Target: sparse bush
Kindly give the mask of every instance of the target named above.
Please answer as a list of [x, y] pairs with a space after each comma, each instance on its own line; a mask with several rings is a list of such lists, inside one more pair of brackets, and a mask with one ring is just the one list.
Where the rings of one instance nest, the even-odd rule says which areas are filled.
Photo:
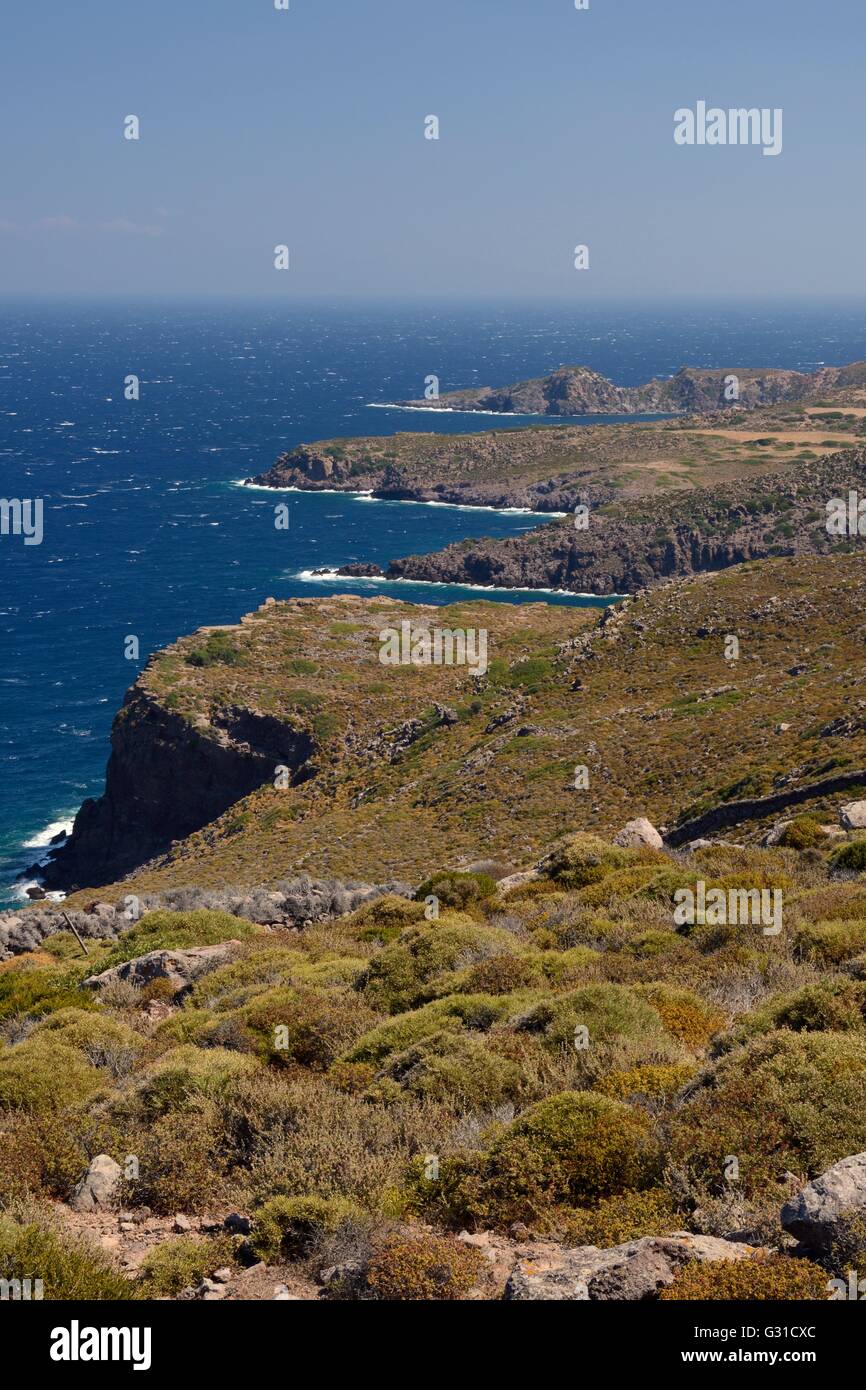
[[723, 1058], [707, 1075], [707, 1083], [672, 1118], [668, 1145], [672, 1163], [704, 1176], [716, 1191], [722, 1190], [727, 1156], [738, 1156], [743, 1191], [750, 1194], [777, 1183], [788, 1170], [814, 1177], [842, 1158], [866, 1149], [866, 1118], [861, 1101], [866, 1078], [866, 1036], [836, 1032], [794, 1032], [783, 1030], [757, 1038]]
[[479, 1251], [453, 1238], [433, 1235], [417, 1236], [395, 1235], [384, 1241], [374, 1252], [367, 1271], [368, 1285], [379, 1299], [391, 1301], [460, 1300], [466, 1297], [482, 1273], [486, 1262]]
[[356, 1221], [362, 1214], [354, 1203], [341, 1197], [293, 1196], [276, 1196], [267, 1201], [255, 1214], [251, 1244], [254, 1251], [262, 1260], [273, 1261], [302, 1258], [324, 1234], [334, 1234], [343, 1225]]
[[805, 1260], [778, 1255], [764, 1258], [687, 1263], [676, 1275], [673, 1282], [658, 1293], [662, 1301], [717, 1301], [721, 1300], [746, 1301], [814, 1301], [829, 1298], [827, 1273], [817, 1265]]
[[142, 1262], [137, 1282], [142, 1296], [150, 1299], [176, 1295], [185, 1288], [197, 1285], [216, 1270], [234, 1264], [234, 1243], [231, 1237], [226, 1236], [204, 1239], [186, 1236], [168, 1239], [148, 1251]]
[[133, 1299], [136, 1295], [129, 1282], [109, 1265], [105, 1257], [92, 1246], [63, 1235], [40, 1218], [17, 1221], [10, 1216], [0, 1214], [0, 1278], [7, 1280], [41, 1278], [44, 1286], [44, 1298], [51, 1301], [66, 1300], [78, 1302]]
[[492, 897], [496, 890], [496, 882], [489, 874], [483, 873], [448, 871], [442, 871], [428, 879], [418, 887], [415, 894], [416, 900], [422, 902], [429, 896], [434, 895], [442, 908], [464, 911], [472, 905]]

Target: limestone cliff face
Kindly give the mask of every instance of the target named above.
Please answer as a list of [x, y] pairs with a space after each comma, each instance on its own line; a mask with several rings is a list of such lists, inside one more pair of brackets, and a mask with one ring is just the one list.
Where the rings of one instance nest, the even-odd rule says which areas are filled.
[[85, 801], [78, 812], [71, 837], [41, 872], [47, 888], [94, 887], [114, 880], [216, 818], [238, 800], [274, 778], [276, 765], [287, 766], [295, 782], [312, 775], [315, 745], [307, 731], [251, 710], [230, 707], [214, 714], [210, 722], [193, 723], [170, 711], [139, 683], [130, 689], [113, 725], [105, 791], [101, 797]]

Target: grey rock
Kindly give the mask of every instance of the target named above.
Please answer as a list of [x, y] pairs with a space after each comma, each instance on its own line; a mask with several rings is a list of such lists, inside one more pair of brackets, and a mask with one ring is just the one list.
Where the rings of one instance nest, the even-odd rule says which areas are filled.
[[110, 1209], [116, 1204], [122, 1172], [120, 1165], [108, 1155], [100, 1154], [92, 1160], [86, 1172], [75, 1188], [70, 1201], [70, 1205], [75, 1211], [86, 1212]]
[[663, 848], [663, 841], [661, 836], [649, 820], [643, 817], [630, 820], [613, 838], [613, 844], [625, 848], [648, 848], [659, 849]]
[[196, 979], [229, 960], [241, 943], [235, 939], [220, 944], [182, 950], [158, 950], [133, 959], [85, 980], [85, 987], [99, 991], [118, 980], [140, 988], [157, 979], [167, 979], [176, 995], [190, 988]]
[[678, 1268], [689, 1261], [740, 1260], [757, 1254], [754, 1247], [713, 1237], [678, 1232], [665, 1237], [646, 1237], [605, 1250], [592, 1246], [569, 1249], [556, 1247], [517, 1262], [508, 1279], [504, 1297], [510, 1301], [604, 1301], [613, 1300], [636, 1301], [654, 1297], [660, 1288], [671, 1283]]
[[859, 1213], [866, 1216], [866, 1152], [844, 1158], [808, 1184], [782, 1207], [780, 1217], [782, 1226], [808, 1247], [817, 1251], [828, 1251], [839, 1229], [843, 1214]]
[[839, 812], [840, 823], [846, 830], [866, 828], [866, 800], [859, 800], [847, 803], [841, 806]]

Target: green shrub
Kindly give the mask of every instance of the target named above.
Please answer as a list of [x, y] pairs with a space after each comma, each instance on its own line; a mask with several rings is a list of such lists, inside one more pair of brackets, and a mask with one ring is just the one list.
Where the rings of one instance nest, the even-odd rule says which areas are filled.
[[855, 840], [843, 846], [833, 854], [831, 861], [831, 866], [833, 870], [860, 873], [866, 870], [866, 840]]
[[[549, 996], [529, 1010], [520, 1020], [519, 1027], [523, 1032], [538, 1035], [547, 1051], [573, 1056], [594, 1075], [616, 1066], [620, 1069], [648, 1063], [670, 1063], [682, 1060], [682, 1047], [665, 1028], [658, 1010], [627, 986], [602, 983], [588, 985], [561, 995]], [[585, 1028], [588, 1034], [578, 1034], [576, 1030]]]
[[59, 1110], [72, 1104], [82, 1105], [94, 1096], [105, 1084], [105, 1076], [84, 1058], [78, 1049], [45, 1036], [35, 1035], [11, 1048], [0, 1051], [0, 1110], [20, 1110], [39, 1113]]
[[778, 842], [781, 846], [798, 850], [803, 850], [814, 847], [826, 839], [826, 833], [821, 827], [820, 821], [816, 818], [808, 816], [798, 816], [783, 831]]
[[361, 941], [380, 941], [386, 944], [394, 939], [408, 926], [425, 920], [425, 906], [423, 901], [414, 901], [395, 895], [388, 894], [376, 899], [356, 910], [347, 921], [346, 928]]
[[485, 1260], [478, 1250], [452, 1238], [430, 1234], [422, 1236], [394, 1235], [380, 1245], [374, 1252], [367, 1271], [367, 1283], [378, 1299], [391, 1301], [460, 1300], [466, 1297], [485, 1267]]
[[521, 1015], [524, 1010], [537, 1002], [538, 992], [519, 992], [512, 995], [451, 995], [394, 1017], [362, 1036], [346, 1056], [346, 1061], [382, 1064], [390, 1055], [400, 1052], [441, 1030], [486, 1032], [495, 1024]]
[[12, 1018], [17, 1015], [40, 1017], [59, 1009], [72, 1008], [88, 1009], [95, 1005], [88, 992], [80, 989], [80, 975], [68, 970], [39, 966], [26, 959], [10, 962], [10, 968], [0, 969], [0, 1020]]
[[61, 1234], [41, 1220], [17, 1221], [10, 1216], [0, 1214], [0, 1278], [7, 1280], [40, 1278], [43, 1282], [45, 1300], [66, 1300], [80, 1302], [133, 1299], [136, 1295], [129, 1282], [111, 1267], [103, 1255], [91, 1245], [75, 1241]]
[[259, 1065], [255, 1058], [217, 1047], [205, 1050], [188, 1044], [175, 1048], [150, 1066], [138, 1084], [138, 1100], [147, 1116], [153, 1117], [170, 1112], [196, 1109], [203, 1099], [216, 1098], [231, 1081], [254, 1070]]
[[514, 952], [516, 943], [511, 933], [475, 924], [470, 919], [456, 920], [448, 918], [439, 922], [408, 927], [393, 944], [388, 945], [371, 961], [363, 982], [364, 997], [374, 1008], [393, 1013], [400, 1013], [423, 1001], [427, 983], [460, 967], [466, 968], [500, 953]]
[[490, 898], [496, 892], [496, 882], [489, 874], [481, 873], [450, 871], [441, 871], [425, 881], [416, 891], [416, 900], [422, 902], [431, 895], [438, 899], [440, 908], [462, 911], [474, 904]]
[[849, 980], [824, 980], [772, 998], [741, 1020], [731, 1034], [720, 1041], [726, 1050], [760, 1034], [782, 1029], [796, 1032], [863, 1031], [866, 1011], [866, 985]]
[[794, 940], [795, 953], [801, 958], [820, 966], [829, 966], [842, 964], [866, 949], [866, 920], [848, 920], [803, 925], [797, 930]]
[[406, 1198], [409, 1209], [445, 1224], [504, 1227], [517, 1220], [529, 1224], [550, 1220], [556, 1204], [584, 1205], [604, 1197], [645, 1188], [658, 1173], [659, 1158], [646, 1114], [618, 1101], [592, 1092], [563, 1092], [533, 1105], [507, 1127], [494, 1128], [483, 1151], [444, 1155], [435, 1176], [430, 1177], [421, 1159], [412, 1160], [406, 1171]]
[[122, 932], [116, 945], [100, 964], [102, 969], [110, 968], [152, 951], [166, 949], [185, 949], [218, 944], [231, 939], [246, 941], [262, 930], [250, 922], [225, 912], [200, 909], [191, 911], [179, 912], [160, 910], [148, 913], [132, 926]]
[[676, 1275], [672, 1283], [660, 1291], [659, 1298], [664, 1301], [760, 1301], [812, 1301], [829, 1298], [827, 1272], [808, 1261], [779, 1255], [762, 1258], [687, 1263]]
[[348, 1223], [363, 1219], [363, 1213], [352, 1201], [339, 1197], [295, 1196], [275, 1196], [268, 1201], [255, 1213], [253, 1230], [250, 1241], [253, 1250], [261, 1259], [273, 1262], [283, 1259], [297, 1259], [307, 1254], [316, 1240], [324, 1234], [333, 1234]]
[[637, 984], [633, 989], [636, 996], [649, 1002], [661, 1017], [665, 1029], [692, 1051], [699, 1051], [705, 1048], [713, 1036], [726, 1026], [727, 1019], [722, 1010], [709, 1003], [691, 990], [661, 983]]
[[601, 1248], [607, 1248], [646, 1236], [663, 1235], [673, 1231], [682, 1223], [669, 1193], [659, 1187], [642, 1192], [626, 1192], [613, 1197], [603, 1198], [592, 1208], [556, 1210], [553, 1217], [557, 1233], [567, 1246], [595, 1245]]
[[376, 1022], [377, 1014], [360, 1003], [356, 994], [341, 991], [289, 990], [276, 989], [254, 1000], [242, 1013], [246, 1027], [259, 1042], [260, 1053], [268, 1062], [280, 1065], [298, 1064], [324, 1072], [340, 1053]]
[[226, 632], [216, 631], [209, 633], [203, 644], [186, 652], [185, 659], [189, 665], [199, 668], [204, 668], [219, 664], [234, 666], [243, 664], [246, 658]]
[[199, 1285], [204, 1278], [212, 1276], [214, 1271], [234, 1264], [234, 1241], [228, 1236], [200, 1239], [187, 1236], [165, 1240], [147, 1252], [140, 1267], [138, 1283], [142, 1296], [150, 1299], [176, 1295], [185, 1288]]
[[794, 1032], [783, 1030], [755, 1039], [721, 1059], [707, 1075], [707, 1082], [672, 1118], [668, 1145], [672, 1163], [690, 1170], [717, 1192], [724, 1190], [724, 1169], [728, 1156], [738, 1156], [742, 1190], [748, 1195], [780, 1181], [788, 1170], [814, 1177], [842, 1158], [866, 1149], [866, 1116], [861, 1101], [866, 1078], [866, 1036], [841, 1032]]
[[603, 879], [614, 870], [623, 868], [633, 861], [634, 853], [614, 846], [592, 834], [579, 832], [555, 847], [542, 863], [541, 870], [563, 888], [578, 889]]
[[[392, 1054], [381, 1074], [382, 1078], [409, 1094], [439, 1100], [449, 1099], [470, 1109], [488, 1109], [518, 1096], [523, 1080], [521, 1068], [514, 1062], [492, 1052], [479, 1039], [442, 1030], [426, 1038], [400, 1053]], [[375, 1082], [368, 1095], [383, 1094]]]

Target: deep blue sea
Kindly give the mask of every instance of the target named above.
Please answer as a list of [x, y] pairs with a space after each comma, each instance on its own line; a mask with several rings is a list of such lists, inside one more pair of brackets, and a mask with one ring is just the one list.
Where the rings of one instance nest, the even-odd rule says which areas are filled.
[[[281, 450], [315, 438], [414, 431], [462, 432], [530, 425], [532, 418], [374, 410], [369, 405], [422, 395], [425, 376], [438, 374], [442, 391], [536, 376], [564, 363], [584, 363], [626, 385], [676, 371], [681, 365], [786, 367], [806, 370], [866, 358], [866, 310], [852, 309], [639, 311], [540, 307], [453, 309], [392, 306], [337, 308], [263, 305], [53, 306], [14, 304], [0, 307], [0, 497], [44, 499], [44, 543], [26, 547], [21, 537], [0, 535], [0, 905], [21, 901], [15, 877], [87, 796], [101, 792], [112, 716], [149, 652], [202, 625], [234, 621], [267, 597], [378, 591], [370, 581], [309, 581], [303, 573], [356, 560], [381, 561], [469, 536], [508, 536], [539, 523], [527, 515], [365, 500], [336, 494], [278, 494], [291, 506], [288, 532], [274, 528], [274, 495], [237, 486], [239, 480], [269, 466]], [[445, 604], [465, 590], [401, 583], [399, 597]], [[126, 375], [140, 376], [140, 400], [124, 399]], [[128, 634], [140, 638], [141, 662], [124, 659]], [[490, 592], [488, 596], [516, 603], [528, 595]], [[535, 601], [580, 603], [580, 599], [535, 595]]]

